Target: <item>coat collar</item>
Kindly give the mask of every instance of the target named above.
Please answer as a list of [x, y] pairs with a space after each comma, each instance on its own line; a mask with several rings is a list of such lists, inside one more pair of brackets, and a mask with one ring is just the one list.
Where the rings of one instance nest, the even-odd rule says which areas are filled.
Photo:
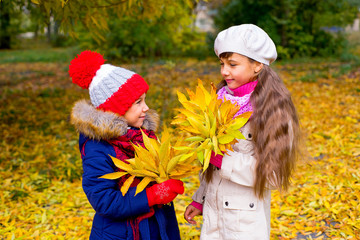
[[[110, 112], [105, 112], [101, 110], [97, 109], [89, 102], [85, 100], [81, 100], [76, 102], [72, 110], [70, 117], [70, 121], [75, 127], [77, 131], [83, 134], [91, 139], [100, 140], [106, 140], [113, 139], [126, 134], [129, 127], [125, 118], [114, 113]], [[159, 115], [153, 110], [149, 110], [146, 115], [142, 128], [149, 130], [156, 131], [159, 125]]]

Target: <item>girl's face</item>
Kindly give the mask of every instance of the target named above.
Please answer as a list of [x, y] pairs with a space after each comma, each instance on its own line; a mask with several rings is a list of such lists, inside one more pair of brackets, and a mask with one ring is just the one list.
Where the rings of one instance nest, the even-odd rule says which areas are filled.
[[255, 61], [251, 62], [248, 58], [242, 55], [235, 53], [233, 53], [230, 57], [226, 58], [220, 58], [221, 68], [221, 72], [223, 79], [227, 82], [227, 86], [231, 89], [235, 89], [251, 81], [255, 80], [257, 73], [262, 69], [262, 63]]
[[142, 126], [145, 119], [146, 113], [149, 109], [150, 108], [146, 105], [145, 100], [146, 94], [144, 93], [145, 94], [141, 95], [139, 99], [135, 101], [132, 105], [127, 111], [124, 115], [124, 117], [126, 120], [129, 126], [140, 128]]

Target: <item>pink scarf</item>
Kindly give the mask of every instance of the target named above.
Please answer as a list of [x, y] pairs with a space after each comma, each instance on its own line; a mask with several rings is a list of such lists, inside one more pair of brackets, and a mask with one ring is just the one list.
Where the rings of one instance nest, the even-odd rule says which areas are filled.
[[217, 93], [218, 95], [218, 99], [224, 99], [229, 100], [234, 104], [238, 105], [240, 107], [239, 111], [235, 114], [235, 118], [236, 117], [246, 112], [253, 111], [253, 109], [250, 101], [250, 97], [257, 84], [258, 80], [251, 82], [250, 82], [243, 85], [235, 89], [231, 89], [226, 86], [222, 87]]

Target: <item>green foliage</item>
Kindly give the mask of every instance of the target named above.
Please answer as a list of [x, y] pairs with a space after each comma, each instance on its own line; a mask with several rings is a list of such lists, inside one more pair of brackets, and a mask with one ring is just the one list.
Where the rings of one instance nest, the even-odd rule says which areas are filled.
[[91, 40], [91, 33], [82, 30], [80, 36], [80, 42], [83, 48], [96, 48], [101, 50], [109, 59], [118, 59], [127, 60], [140, 57], [170, 56], [186, 54], [190, 55], [194, 54], [193, 51], [202, 52], [207, 51], [206, 47], [203, 43], [205, 40], [205, 35], [194, 31], [191, 27], [192, 15], [191, 10], [183, 1], [176, 1], [170, 5], [162, 6], [162, 11], [160, 15], [150, 17], [144, 17], [142, 13], [137, 10], [132, 10], [131, 15], [119, 16], [112, 11], [109, 11], [108, 31], [103, 34], [104, 41], [99, 42]]
[[110, 23], [109, 29], [110, 30], [106, 37], [105, 45], [103, 45], [106, 52], [110, 58], [127, 59], [135, 57], [168, 55], [177, 50], [175, 46], [175, 43], [172, 38], [175, 32], [170, 31], [169, 25], [164, 24], [160, 29], [157, 25], [158, 21], [155, 22], [147, 19], [138, 19], [131, 17], [125, 17], [122, 19], [116, 19]]
[[[27, 0], [13, 0], [11, 1], [0, 1], [0, 24], [1, 28], [0, 43], [0, 48], [5, 49], [17, 49], [32, 48], [37, 47], [30, 44], [25, 44], [20, 34], [29, 32], [34, 33], [34, 38], [39, 39], [43, 37], [46, 28], [47, 45], [50, 43], [53, 47], [60, 47], [69, 46], [73, 43], [67, 34], [61, 33], [59, 31], [59, 27], [60, 21], [52, 19], [54, 15], [47, 12], [37, 5], [33, 3], [35, 1]], [[4, 41], [6, 41], [6, 45], [3, 46]]]
[[[133, 17], [139, 19], [139, 17], [152, 20], [161, 17], [165, 12], [169, 15], [175, 15], [180, 16], [177, 12], [189, 11], [192, 7], [192, 2], [187, 0], [174, 1], [168, 0], [155, 0], [151, 1], [131, 0], [96, 0], [92, 1], [78, 0], [63, 0], [59, 1], [47, 0], [31, 0], [35, 3], [37, 3], [41, 10], [48, 16], [54, 16], [55, 19], [61, 23], [61, 29], [74, 37], [78, 36], [75, 30], [75, 27], [80, 24], [90, 33], [92, 38], [99, 44], [105, 40], [104, 36], [109, 29], [108, 19], [120, 18], [127, 16]], [[115, 12], [117, 16], [113, 16]]]
[[264, 29], [271, 37], [278, 47], [279, 53], [279, 58], [289, 58], [309, 56], [339, 56], [346, 47], [347, 43], [342, 30], [339, 34], [328, 32], [322, 28], [335, 26], [340, 29], [351, 23], [355, 18], [360, 6], [360, 2], [350, 0], [328, 1], [298, 0], [283, 0], [279, 1], [269, 0], [262, 1], [244, 0], [232, 0], [225, 6], [219, 9], [219, 13], [214, 22], [220, 31], [231, 26], [246, 23], [252, 23], [257, 25]]
[[16, 41], [15, 35], [21, 31], [21, 21], [22, 19], [21, 8], [20, 6], [24, 5], [26, 1], [24, 0], [15, 0], [13, 1], [0, 1], [0, 33], [1, 31], [0, 38], [0, 48], [3, 49], [8, 49], [11, 47], [11, 43]]
[[[189, 44], [189, 34], [195, 35], [188, 29], [191, 24], [193, 2], [188, 0], [173, 1], [169, 0], [155, 0], [151, 1], [133, 0], [97, 0], [93, 1], [75, 0], [62, 0], [58, 1], [50, 0], [16, 0], [12, 1], [0, 1], [0, 25], [5, 27], [1, 30], [6, 34], [5, 38], [0, 38], [0, 43], [12, 42], [12, 46], [18, 46], [15, 36], [22, 32], [28, 31], [37, 33], [44, 33], [44, 29], [48, 28], [47, 37], [52, 46], [59, 47], [70, 46], [69, 35], [74, 39], [80, 38], [90, 40], [89, 47], [102, 46], [109, 41], [114, 41], [106, 47], [106, 52], [116, 57], [132, 53], [137, 56], [170, 54], [174, 52], [180, 52], [189, 50], [189, 45], [195, 48], [193, 42]], [[182, 37], [182, 32], [186, 32], [186, 38]], [[85, 31], [87, 36], [80, 35]], [[83, 32], [77, 32], [80, 28]], [[124, 28], [125, 32], [121, 33]], [[10, 46], [3, 47], [10, 48]]]

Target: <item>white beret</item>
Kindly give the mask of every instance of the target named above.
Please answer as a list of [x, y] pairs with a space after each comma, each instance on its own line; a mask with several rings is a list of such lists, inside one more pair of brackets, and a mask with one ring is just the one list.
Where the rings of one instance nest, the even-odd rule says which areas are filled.
[[214, 46], [214, 50], [218, 58], [220, 54], [226, 52], [231, 52], [240, 54], [248, 57], [264, 64], [268, 65], [275, 61], [277, 57], [277, 53], [275, 45], [272, 40], [265, 31], [255, 25], [251, 24], [241, 24], [243, 25], [233, 26], [220, 32], [215, 40]]

